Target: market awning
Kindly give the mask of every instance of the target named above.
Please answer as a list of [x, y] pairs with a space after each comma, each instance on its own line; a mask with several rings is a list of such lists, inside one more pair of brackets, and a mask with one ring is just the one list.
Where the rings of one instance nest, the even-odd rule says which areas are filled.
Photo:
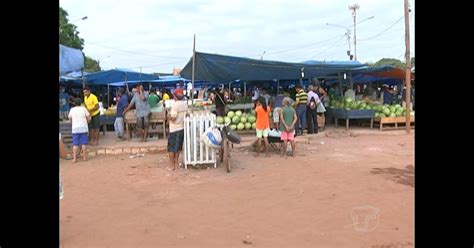
[[[368, 67], [360, 68], [352, 70], [352, 74], [355, 75], [361, 74], [366, 75], [374, 76], [384, 78], [390, 78], [394, 79], [405, 80], [405, 70], [392, 66], [380, 66], [378, 67]], [[413, 71], [411, 74], [411, 79], [414, 80], [415, 75]]]
[[[195, 80], [200, 80], [212, 82], [224, 83], [239, 80], [272, 80], [274, 79], [287, 80], [303, 78], [310, 78], [334, 74], [341, 72], [345, 72], [355, 68], [358, 68], [365, 65], [358, 62], [344, 63], [317, 61], [309, 61], [302, 63], [292, 63], [275, 61], [261, 60], [247, 58], [196, 52]], [[192, 79], [192, 57], [183, 69], [179, 75], [187, 79]]]
[[60, 75], [62, 75], [75, 71], [79, 71], [83, 69], [84, 67], [84, 56], [81, 50], [69, 47], [59, 44], [59, 65]]
[[84, 77], [87, 85], [106, 85], [115, 83], [134, 82], [138, 82], [154, 80], [158, 80], [159, 77], [151, 74], [141, 73], [123, 69], [111, 69], [113, 70], [102, 71], [89, 74]]

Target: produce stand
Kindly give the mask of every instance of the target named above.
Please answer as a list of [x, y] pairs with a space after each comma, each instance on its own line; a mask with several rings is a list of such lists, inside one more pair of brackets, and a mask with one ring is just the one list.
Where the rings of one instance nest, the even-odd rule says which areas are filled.
[[[165, 109], [164, 111], [160, 112], [152, 112], [149, 119], [149, 124], [150, 126], [148, 130], [148, 134], [155, 133], [163, 132], [163, 135], [166, 140], [166, 124], [167, 120], [166, 117], [167, 113]], [[132, 129], [135, 129], [137, 121], [136, 112], [135, 108], [134, 110], [130, 110], [125, 114], [124, 118], [124, 122], [125, 128], [127, 134], [127, 138], [129, 141], [132, 137]], [[150, 128], [153, 124], [162, 124], [162, 128], [161, 130]]]
[[[376, 117], [374, 120], [376, 124], [380, 129], [381, 130], [392, 130], [401, 129], [405, 128], [406, 122], [406, 117], [404, 116], [401, 116], [397, 117]], [[410, 128], [414, 128], [415, 116], [410, 116]], [[399, 124], [403, 125], [399, 127]]]
[[113, 115], [109, 115], [105, 114], [107, 115], [101, 115], [99, 116], [100, 128], [102, 130], [103, 134], [103, 136], [105, 136], [106, 128], [107, 125], [111, 125], [113, 126], [115, 122], [115, 118], [116, 118], [115, 114]]
[[363, 110], [355, 109], [351, 110], [341, 109], [336, 109], [328, 108], [327, 112], [331, 117], [335, 119], [335, 125], [337, 128], [338, 124], [338, 120], [341, 119], [345, 119], [346, 121], [346, 130], [350, 129], [349, 128], [349, 120], [352, 119], [370, 119], [370, 128], [373, 128], [373, 124], [375, 111], [373, 110]]

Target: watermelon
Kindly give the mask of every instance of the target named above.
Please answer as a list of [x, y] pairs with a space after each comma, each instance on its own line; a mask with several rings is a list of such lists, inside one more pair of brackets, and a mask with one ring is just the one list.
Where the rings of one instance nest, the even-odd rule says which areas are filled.
[[252, 125], [252, 129], [256, 129], [256, 123], [253, 123]]
[[248, 118], [248, 122], [253, 123], [257, 122], [256, 121], [256, 117], [254, 116], [249, 116]]
[[235, 113], [234, 111], [230, 111], [227, 113], [227, 117], [232, 118], [234, 117]]
[[227, 117], [224, 117], [224, 122], [227, 126], [228, 125], [231, 123], [231, 118]]
[[243, 124], [245, 125], [245, 129], [248, 130], [252, 128], [252, 124], [247, 122], [248, 123]]
[[217, 116], [216, 121], [217, 124], [223, 124], [224, 122], [224, 118], [220, 116]]
[[242, 123], [246, 123], [247, 122], [247, 118], [244, 116], [243, 115], [240, 119], [241, 124]]
[[244, 123], [239, 123], [237, 126], [237, 130], [243, 130], [245, 127]]
[[392, 112], [393, 113], [390, 113], [389, 117], [396, 117], [396, 114]]
[[240, 117], [241, 115], [242, 117], [242, 111], [239, 110], [235, 112], [235, 115]]
[[231, 130], [236, 130], [237, 126], [234, 124], [233, 124], [229, 126]]
[[390, 115], [391, 112], [389, 108], [385, 107], [383, 108], [382, 109], [382, 113], [387, 116]]
[[232, 123], [234, 124], [238, 124], [240, 121], [240, 117], [238, 116], [234, 116], [232, 119]]

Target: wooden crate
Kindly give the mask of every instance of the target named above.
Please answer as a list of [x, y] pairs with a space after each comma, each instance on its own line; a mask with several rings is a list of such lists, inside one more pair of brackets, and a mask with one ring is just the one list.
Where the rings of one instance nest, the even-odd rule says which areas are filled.
[[[158, 133], [163, 133], [163, 138], [166, 139], [166, 125], [167, 119], [166, 114], [167, 116], [167, 110], [165, 110], [161, 112], [152, 112], [150, 116], [148, 133], [151, 134], [155, 133], [160, 134]], [[155, 126], [155, 128], [152, 127]]]
[[[406, 122], [406, 118], [405, 116], [402, 116], [398, 117], [382, 117], [384, 118], [377, 117], [374, 119], [374, 123], [379, 126], [380, 130], [388, 130], [401, 129], [405, 128]], [[412, 128], [414, 128], [415, 117], [411, 115], [410, 120], [411, 129]]]

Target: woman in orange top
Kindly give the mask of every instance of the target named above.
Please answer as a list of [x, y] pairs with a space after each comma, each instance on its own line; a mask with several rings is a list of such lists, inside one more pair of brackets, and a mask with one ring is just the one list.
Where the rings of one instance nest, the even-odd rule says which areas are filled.
[[267, 106], [265, 98], [263, 96], [259, 96], [258, 99], [255, 110], [256, 114], [256, 126], [257, 146], [255, 158], [259, 156], [259, 152], [260, 144], [263, 136], [263, 138], [265, 147], [266, 157], [269, 157], [269, 152], [268, 154], [269, 146], [268, 139], [267, 139], [269, 131], [270, 131], [269, 126], [269, 118], [270, 108], [271, 107]]

